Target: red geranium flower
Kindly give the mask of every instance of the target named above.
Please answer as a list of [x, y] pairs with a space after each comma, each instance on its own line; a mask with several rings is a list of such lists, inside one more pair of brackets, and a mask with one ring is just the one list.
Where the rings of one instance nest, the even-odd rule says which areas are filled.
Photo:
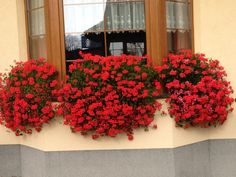
[[127, 134], [129, 140], [133, 140], [133, 130], [142, 127], [146, 129], [153, 121], [155, 111], [160, 109], [161, 104], [156, 101], [156, 97], [160, 94], [160, 82], [153, 66], [148, 61], [148, 64], [142, 64], [142, 57], [124, 55], [120, 56], [108, 56], [110, 57], [93, 56], [89, 54], [85, 55], [83, 54], [84, 60], [81, 62], [76, 62], [72, 64], [67, 83], [58, 91], [59, 97], [58, 101], [64, 101], [59, 109], [59, 113], [64, 115], [64, 124], [69, 125], [73, 132], [79, 132], [83, 135], [91, 133], [94, 140], [102, 136], [116, 137], [118, 134], [125, 133]]
[[52, 105], [52, 94], [54, 90], [57, 85], [56, 76], [57, 78], [57, 73], [55, 69], [52, 65], [46, 63], [43, 58], [38, 60], [31, 60], [24, 62], [17, 62], [15, 66], [12, 67], [11, 71], [7, 74], [1, 75], [0, 84], [0, 115], [0, 122], [8, 128], [15, 132], [17, 136], [24, 134], [31, 134], [34, 128], [37, 132], [41, 131], [42, 127], [44, 123], [48, 123], [54, 116], [55, 112]]
[[170, 115], [175, 117], [176, 125], [186, 128], [194, 126], [206, 127], [220, 125], [227, 119], [228, 113], [232, 112], [233, 110], [232, 104], [234, 100], [231, 95], [233, 91], [230, 83], [225, 80], [226, 73], [218, 60], [208, 60], [204, 54], [193, 54], [189, 51], [185, 51], [176, 55], [170, 54], [168, 58], [163, 59], [163, 66], [159, 68], [160, 74], [170, 95], [168, 101], [170, 104], [169, 111]]

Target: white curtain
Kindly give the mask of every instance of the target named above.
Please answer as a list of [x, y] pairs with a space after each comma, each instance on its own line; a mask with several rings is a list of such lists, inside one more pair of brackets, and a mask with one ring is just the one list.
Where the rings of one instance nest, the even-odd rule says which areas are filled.
[[28, 22], [29, 26], [28, 26], [30, 37], [29, 35], [30, 49], [30, 56], [35, 59], [42, 57], [46, 58], [46, 47], [45, 28], [45, 23], [44, 4], [44, 0], [28, 0], [27, 3]]
[[184, 32], [189, 31], [190, 27], [190, 21], [189, 19], [190, 15], [189, 10], [189, 6], [188, 2], [185, 1], [177, 2], [166, 1], [166, 12], [167, 28], [168, 32], [174, 31], [172, 32], [174, 32], [178, 30], [180, 32]]
[[105, 14], [106, 22], [107, 29], [113, 31], [117, 30], [121, 31], [132, 30], [145, 30], [145, 17], [144, 6], [144, 2], [125, 2], [121, 3], [109, 3], [107, 6]]
[[28, 1], [29, 3], [29, 8], [30, 10], [33, 9], [41, 7], [45, 6], [44, 5], [44, 0], [30, 0]]
[[37, 9], [30, 12], [30, 34], [33, 36], [40, 35], [44, 35], [45, 33], [45, 21], [44, 8], [39, 8], [41, 9]]
[[29, 21], [29, 31], [31, 36], [45, 35], [45, 22], [44, 5], [44, 1], [42, 0], [29, 0], [28, 3]]

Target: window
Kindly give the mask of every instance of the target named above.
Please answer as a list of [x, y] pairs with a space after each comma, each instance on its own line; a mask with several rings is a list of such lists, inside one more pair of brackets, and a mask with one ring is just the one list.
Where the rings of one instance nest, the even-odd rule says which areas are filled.
[[181, 49], [192, 49], [192, 12], [191, 5], [189, 0], [177, 0], [179, 1], [173, 0], [166, 0], [166, 21], [167, 27], [166, 25], [167, 33], [167, 39], [168, 51], [171, 52], [176, 52], [180, 50]]
[[71, 61], [80, 58], [79, 51], [87, 52], [104, 56], [126, 54], [137, 55], [142, 56], [147, 54], [152, 58], [154, 63], [160, 64], [162, 57], [166, 56], [167, 52], [176, 52], [182, 48], [193, 49], [192, 0], [49, 0], [25, 0], [27, 16], [29, 52], [30, 58], [46, 57], [49, 62], [55, 65], [60, 72], [60, 78], [63, 79], [66, 73], [66, 65], [68, 66]]
[[109, 53], [112, 55], [116, 55], [114, 56], [118, 55], [121, 55], [122, 54], [124, 49], [123, 48], [123, 43], [121, 42], [111, 42], [110, 44]]
[[64, 12], [65, 43], [66, 60], [67, 66], [72, 60], [80, 58], [79, 51], [86, 53], [98, 54], [104, 56], [125, 54], [129, 54], [142, 56], [146, 54], [145, 10], [144, 5], [144, 0], [133, 0], [131, 1], [123, 0], [63, 0]]
[[28, 26], [29, 38], [29, 47], [30, 57], [36, 59], [40, 57], [42, 57], [47, 58], [46, 45], [45, 25], [44, 3], [43, 1], [44, 0], [40, 0], [36, 1], [29, 1], [29, 3], [27, 5]]

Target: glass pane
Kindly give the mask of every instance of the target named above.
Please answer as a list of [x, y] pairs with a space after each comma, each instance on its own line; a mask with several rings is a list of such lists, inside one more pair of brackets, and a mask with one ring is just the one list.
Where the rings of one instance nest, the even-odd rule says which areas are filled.
[[46, 58], [46, 54], [47, 50], [46, 45], [46, 41], [45, 36], [39, 36], [41, 37], [30, 38], [30, 55], [32, 59], [45, 58]]
[[[105, 56], [110, 55], [131, 54], [138, 55], [142, 55], [146, 54], [146, 43], [145, 20], [144, 1], [138, 0], [139, 1], [129, 0], [64, 0], [64, 11], [65, 33], [66, 55], [67, 61], [80, 58], [79, 51], [88, 52], [93, 54], [97, 54]], [[138, 47], [140, 43], [143, 47]], [[131, 47], [133, 43], [135, 47]]]
[[86, 5], [88, 4], [84, 5], [64, 5], [64, 10], [65, 32], [67, 33], [90, 32], [94, 32], [103, 30], [104, 28], [103, 22], [104, 10], [103, 4], [92, 4]]
[[29, 9], [30, 10], [37, 8], [45, 6], [44, 5], [44, 0], [28, 0], [29, 7], [28, 5]]
[[192, 39], [191, 39], [192, 37], [192, 33], [189, 31], [182, 32], [178, 31], [174, 31], [174, 32], [171, 31], [167, 33], [168, 41], [167, 39], [168, 43], [168, 50], [169, 52], [173, 52], [173, 53], [177, 52], [182, 49], [191, 49], [192, 47], [192, 42], [191, 44]]
[[110, 45], [109, 51], [111, 55], [121, 55], [123, 52], [123, 43], [121, 42], [111, 42]]
[[146, 32], [142, 31], [135, 31], [131, 32], [129, 31], [126, 31], [122, 32], [107, 32], [106, 34], [107, 44], [107, 48], [110, 49], [106, 55], [117, 55], [117, 53], [115, 54], [113, 52], [111, 49], [115, 42], [116, 43], [122, 43], [123, 45], [122, 49], [120, 46], [119, 50], [119, 54], [124, 54], [133, 55], [144, 56], [146, 53]]
[[82, 51], [88, 53], [103, 55], [105, 55], [104, 44], [104, 34], [102, 33], [97, 34], [95, 33], [86, 33], [88, 34], [80, 33], [77, 34], [66, 34], [65, 38], [66, 50], [66, 59], [69, 60], [77, 59], [81, 56], [79, 56], [79, 52]]
[[42, 58], [46, 58], [47, 49], [46, 46], [45, 26], [45, 22], [44, 5], [44, 0], [29, 0], [27, 1], [28, 9], [28, 22], [29, 38], [29, 42], [30, 58], [35, 59]]
[[64, 12], [65, 34], [66, 56], [67, 61], [76, 59], [81, 58], [79, 54], [80, 51], [95, 54], [101, 55], [105, 55], [104, 28], [104, 7], [103, 0], [97, 0], [93, 1], [87, 0], [64, 0]]
[[177, 2], [167, 1], [166, 4], [167, 24], [167, 28], [172, 29], [170, 28], [175, 28], [185, 30], [190, 28], [190, 19], [189, 4], [188, 2], [182, 3], [184, 2]]
[[[105, 28], [107, 32], [106, 34], [107, 44], [108, 48], [114, 44], [119, 42], [123, 44], [123, 47], [119, 49], [119, 54], [126, 54], [137, 55], [142, 56], [146, 54], [146, 48], [145, 15], [144, 1], [121, 0], [109, 0], [106, 4], [105, 14], [106, 24]], [[114, 55], [118, 53], [117, 52], [114, 54], [114, 51], [110, 50], [107, 53], [107, 55]]]
[[31, 36], [34, 35], [40, 35], [45, 34], [45, 21], [44, 8], [39, 8], [41, 9], [32, 10], [34, 11], [29, 12], [29, 31]]
[[144, 2], [126, 2], [116, 3], [112, 3], [108, 1], [105, 12], [106, 22], [106, 26], [107, 30], [115, 31], [118, 30], [135, 30], [139, 29], [141, 30], [145, 30], [145, 17], [144, 6]]
[[167, 26], [168, 46], [169, 52], [178, 52], [178, 50], [183, 49], [192, 49], [192, 35], [191, 31], [192, 25], [191, 27], [192, 21], [191, 10], [190, 5], [191, 5], [189, 1], [187, 0], [180, 0], [176, 1], [167, 0], [166, 3], [166, 16]]
[[132, 55], [143, 56], [145, 53], [145, 46], [143, 42], [135, 42], [133, 43], [127, 43], [127, 50], [128, 54]]

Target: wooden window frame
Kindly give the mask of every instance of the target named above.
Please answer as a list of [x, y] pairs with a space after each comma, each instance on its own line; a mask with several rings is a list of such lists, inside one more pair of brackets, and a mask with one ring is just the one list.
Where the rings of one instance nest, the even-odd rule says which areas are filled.
[[[65, 53], [64, 34], [64, 26], [63, 11], [63, 7], [62, 0], [44, 0], [44, 4], [45, 24], [45, 34], [46, 38], [47, 56], [47, 62], [54, 65], [59, 73], [59, 80], [64, 80], [66, 75]], [[27, 48], [28, 58], [30, 58], [30, 49], [29, 34], [29, 30], [28, 26], [29, 24], [28, 19], [27, 4], [27, 0], [24, 0], [25, 12], [26, 29], [27, 37]]]
[[[66, 73], [65, 45], [64, 17], [63, 6], [63, 0], [44, 0], [46, 37], [47, 55], [47, 61], [55, 66], [59, 73], [59, 80], [64, 80]], [[145, 0], [145, 6], [146, 28], [146, 37], [147, 55], [152, 59], [154, 64], [160, 65], [162, 63], [161, 59], [167, 55], [167, 42], [166, 19], [166, 0]], [[192, 25], [192, 49], [194, 52], [194, 29], [193, 6], [193, 0], [190, 0], [191, 13]], [[26, 10], [26, 22], [27, 36], [29, 36], [28, 24], [27, 9]], [[27, 49], [28, 53], [28, 56], [30, 56], [29, 47], [29, 37], [27, 40], [28, 45]], [[27, 0], [24, 0], [25, 8], [27, 7]]]

